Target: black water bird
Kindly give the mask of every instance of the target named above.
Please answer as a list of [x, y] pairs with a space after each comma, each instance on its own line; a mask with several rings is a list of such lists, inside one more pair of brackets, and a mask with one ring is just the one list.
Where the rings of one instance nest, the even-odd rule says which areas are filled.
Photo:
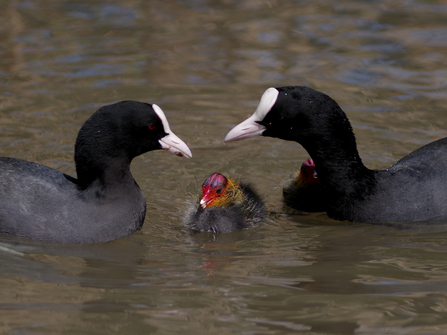
[[355, 137], [350, 123], [346, 115], [335, 101], [325, 94], [307, 87], [293, 86], [292, 87], [270, 88], [266, 90], [254, 114], [229, 132], [225, 138], [227, 142], [240, 140], [259, 135], [297, 142], [305, 148], [315, 163], [316, 169], [327, 200], [326, 210], [329, 217], [338, 220], [378, 223], [389, 222], [422, 221], [447, 218], [447, 138], [439, 139], [420, 148], [403, 158], [386, 170], [372, 170], [365, 167], [358, 153]]
[[63, 243], [85, 243], [110, 241], [130, 234], [142, 228], [146, 211], [146, 202], [140, 189], [130, 172], [130, 165], [133, 158], [151, 150], [164, 149], [180, 156], [191, 157], [191, 152], [185, 143], [170, 130], [165, 114], [158, 106], [134, 101], [124, 101], [102, 107], [91, 116], [80, 129], [76, 142], [74, 156], [76, 167], [77, 179], [43, 165], [14, 158], [0, 157], [0, 233], [36, 240]]

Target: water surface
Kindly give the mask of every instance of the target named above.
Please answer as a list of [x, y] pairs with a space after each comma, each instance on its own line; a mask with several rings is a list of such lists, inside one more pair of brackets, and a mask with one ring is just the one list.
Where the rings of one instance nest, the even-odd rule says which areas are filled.
[[[184, 1], [4, 1], [0, 2], [0, 154], [40, 162], [74, 176], [73, 145], [80, 126], [99, 106], [127, 99], [156, 103], [165, 111], [173, 131], [189, 145], [194, 157], [189, 161], [161, 151], [147, 153], [135, 159], [131, 169], [147, 200], [148, 211], [144, 228], [130, 237], [103, 244], [75, 246], [43, 244], [6, 237], [0, 237], [0, 334], [8, 334], [380, 334], [443, 334], [447, 332], [447, 232], [442, 225], [431, 228], [380, 226], [337, 222], [322, 214], [295, 213], [282, 206], [282, 186], [308, 156], [299, 144], [263, 137], [224, 145], [223, 138], [233, 126], [252, 114], [262, 93], [270, 86], [307, 85], [324, 92], [338, 101], [352, 122], [363, 162], [370, 168], [385, 168], [420, 146], [447, 135], [447, 4], [442, 1], [220, 1], [206, 0]], [[270, 215], [266, 221], [255, 229], [229, 234], [192, 234], [183, 226], [184, 216], [205, 178], [215, 171], [253, 182], [265, 198]]]

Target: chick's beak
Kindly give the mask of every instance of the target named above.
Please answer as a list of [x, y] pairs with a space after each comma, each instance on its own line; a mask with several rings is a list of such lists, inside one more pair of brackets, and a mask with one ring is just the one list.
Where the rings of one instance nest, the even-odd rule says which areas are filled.
[[214, 196], [211, 188], [209, 187], [203, 187], [202, 190], [202, 197], [199, 203], [200, 207], [203, 209], [204, 209], [209, 205], [211, 204], [214, 199]]

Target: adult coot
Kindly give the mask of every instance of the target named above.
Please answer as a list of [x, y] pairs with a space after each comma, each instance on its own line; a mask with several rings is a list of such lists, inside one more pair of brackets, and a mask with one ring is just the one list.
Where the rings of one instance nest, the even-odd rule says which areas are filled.
[[188, 219], [187, 224], [191, 229], [202, 232], [223, 233], [227, 233], [244, 229], [252, 226], [262, 220], [266, 216], [264, 204], [262, 200], [251, 185], [246, 183], [239, 183], [218, 173], [214, 173], [205, 180], [202, 186], [202, 196], [198, 203], [198, 208], [192, 213]]
[[144, 221], [146, 209], [146, 202], [130, 171], [130, 164], [133, 158], [148, 151], [159, 149], [163, 149], [188, 158], [192, 156], [188, 146], [170, 130], [168, 122], [162, 110], [158, 106], [134, 101], [124, 101], [102, 107], [89, 118], [80, 129], [76, 142], [74, 158], [76, 165], [77, 179], [40, 164], [13, 158], [5, 157], [0, 158], [0, 233], [37, 240], [65, 243], [80, 243], [103, 242], [126, 236], [140, 229]]
[[338, 104], [328, 96], [318, 91], [305, 87], [295, 86], [291, 87], [270, 88], [264, 93], [254, 114], [249, 118], [231, 130], [225, 137], [225, 141], [235, 141], [259, 135], [278, 138], [298, 142], [306, 149], [315, 163], [319, 178], [327, 199], [327, 215], [333, 219], [362, 222], [382, 222], [415, 221], [447, 218], [447, 138], [441, 139], [424, 146], [408, 155], [386, 170], [370, 170], [363, 165], [358, 153], [355, 139], [350, 122]]
[[292, 208], [307, 212], [321, 212], [326, 211], [326, 202], [325, 197], [316, 169], [315, 165], [312, 159], [308, 159], [302, 164], [300, 169], [289, 183], [283, 189], [284, 203]]

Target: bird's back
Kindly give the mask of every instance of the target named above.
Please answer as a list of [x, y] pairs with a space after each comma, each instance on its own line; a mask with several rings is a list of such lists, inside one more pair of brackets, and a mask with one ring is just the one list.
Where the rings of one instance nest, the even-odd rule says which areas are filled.
[[356, 203], [346, 206], [351, 216], [344, 218], [352, 221], [373, 222], [390, 222], [423, 221], [433, 219], [447, 218], [447, 138], [445, 138], [428, 144], [409, 154], [387, 169], [374, 171], [375, 185], [371, 195], [366, 195], [364, 199], [358, 199]]
[[[0, 160], [0, 233], [21, 237], [54, 242], [73, 243], [100, 242], [127, 235], [127, 230], [135, 229], [145, 212], [145, 203], [140, 191], [130, 190], [129, 195], [121, 194], [114, 199], [94, 199], [95, 195], [79, 189], [75, 179], [56, 170], [39, 164], [3, 156]], [[130, 204], [132, 199], [135, 203]]]

